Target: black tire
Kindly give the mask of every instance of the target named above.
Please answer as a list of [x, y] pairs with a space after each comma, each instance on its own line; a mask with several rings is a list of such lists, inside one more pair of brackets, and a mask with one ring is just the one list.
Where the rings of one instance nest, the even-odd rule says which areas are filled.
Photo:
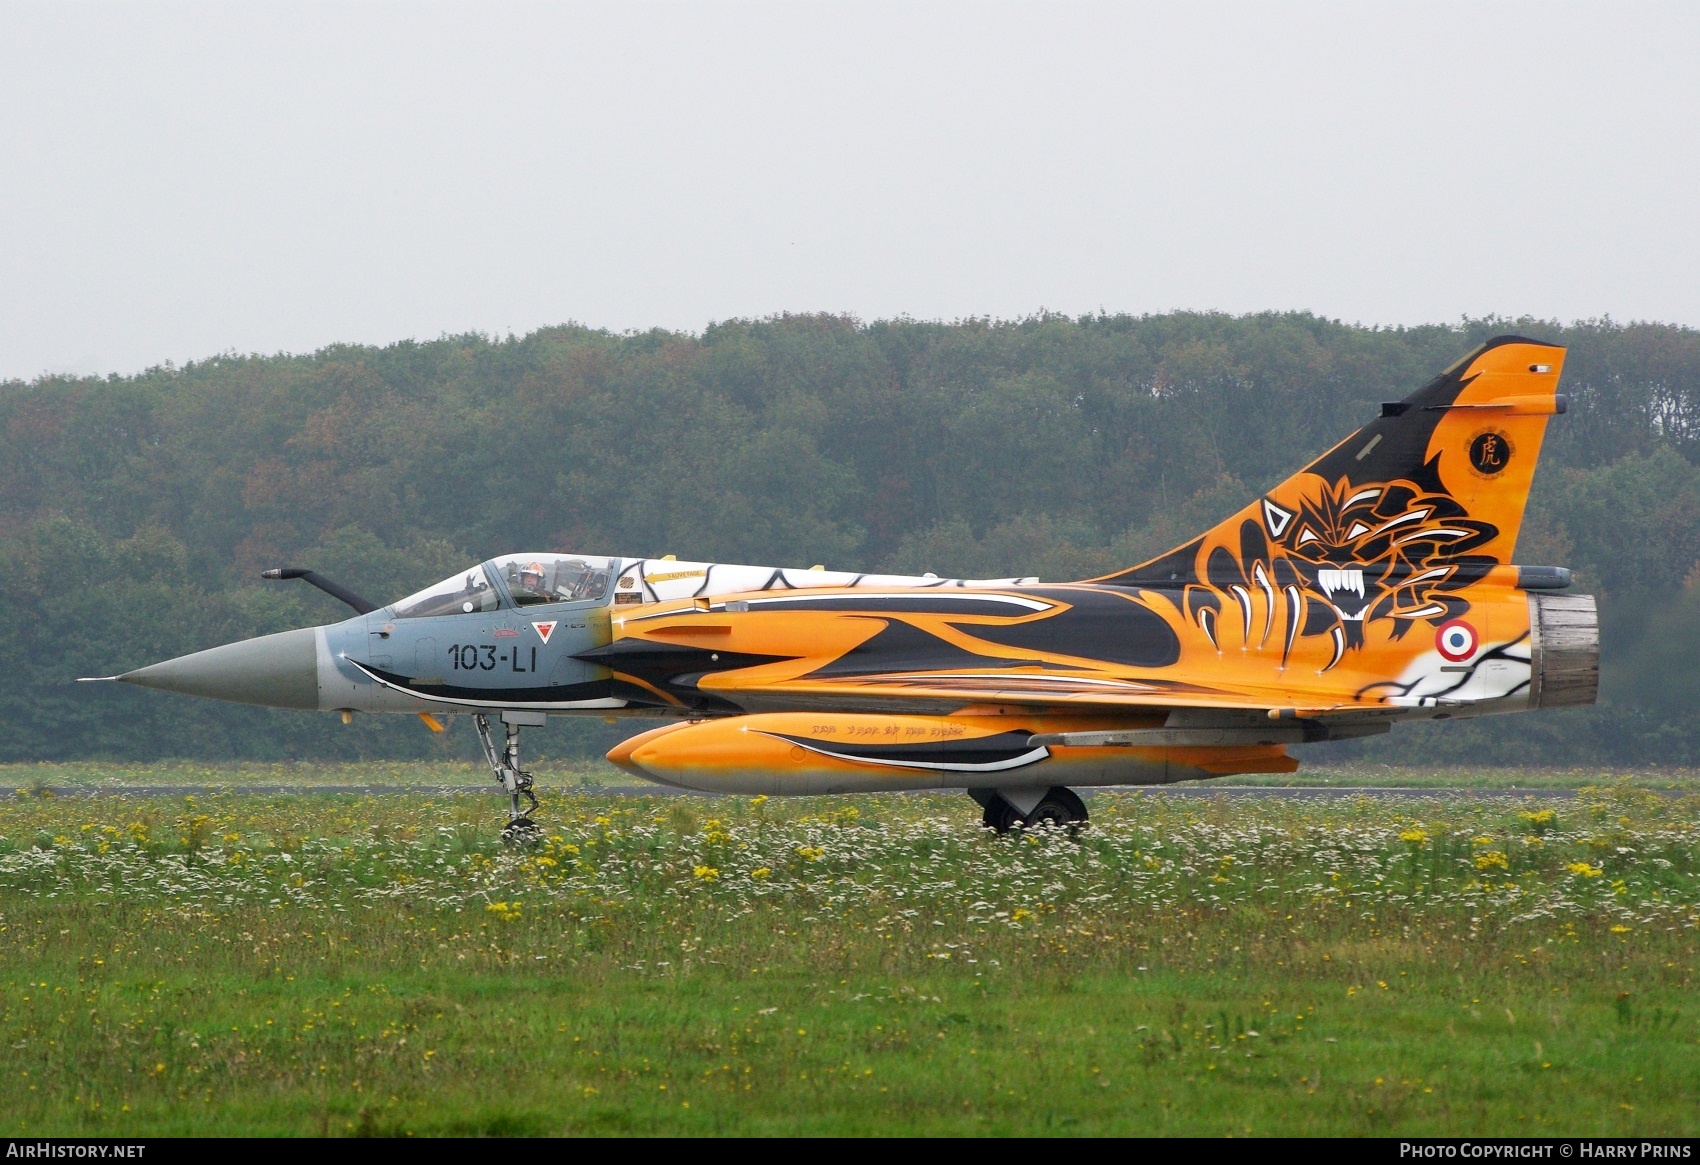
[[525, 847], [537, 844], [543, 839], [544, 833], [543, 829], [528, 818], [520, 818], [511, 821], [502, 831], [502, 841], [509, 846]]
[[1085, 805], [1073, 791], [1065, 787], [1054, 787], [1047, 792], [1043, 800], [1025, 817], [1024, 825], [1029, 826], [1049, 825], [1061, 827], [1078, 827], [1087, 823], [1089, 816]]
[[993, 795], [984, 805], [983, 820], [984, 826], [1002, 834], [1023, 823], [1021, 816], [1016, 809], [1000, 796]]

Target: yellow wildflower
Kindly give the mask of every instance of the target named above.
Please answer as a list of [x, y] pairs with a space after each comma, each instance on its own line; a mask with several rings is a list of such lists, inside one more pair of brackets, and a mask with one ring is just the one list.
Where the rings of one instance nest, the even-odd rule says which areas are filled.
[[1587, 878], [1600, 877], [1603, 873], [1603, 868], [1591, 865], [1586, 862], [1570, 862], [1565, 869], [1572, 874]]
[[708, 881], [713, 881], [719, 879], [719, 869], [705, 865], [698, 865], [694, 867], [693, 876], [699, 880]]

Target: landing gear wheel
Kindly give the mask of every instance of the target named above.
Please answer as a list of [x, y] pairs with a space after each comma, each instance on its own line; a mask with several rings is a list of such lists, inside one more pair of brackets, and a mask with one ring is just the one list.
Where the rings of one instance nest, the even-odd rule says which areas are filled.
[[520, 817], [509, 822], [502, 831], [501, 836], [504, 843], [511, 846], [521, 847], [537, 844], [543, 839], [544, 833], [543, 828], [526, 817]]
[[1017, 810], [1000, 796], [994, 796], [984, 804], [982, 822], [984, 827], [991, 829], [1000, 834], [1006, 833], [1011, 829], [1022, 824], [1022, 818]]
[[1087, 824], [1089, 817], [1087, 809], [1077, 794], [1065, 787], [1054, 787], [1048, 791], [1039, 804], [1026, 816], [1024, 824], [1028, 826], [1048, 825], [1074, 829]]
[[[1066, 828], [1072, 833], [1088, 823], [1089, 816], [1085, 804], [1072, 790], [1061, 786], [1049, 788], [1025, 815], [1000, 790], [980, 788], [968, 789], [967, 794], [983, 808], [982, 825], [1000, 834], [1016, 829], [1045, 825]], [[1015, 796], [1025, 803], [1032, 795], [1031, 791], [1016, 790]]]

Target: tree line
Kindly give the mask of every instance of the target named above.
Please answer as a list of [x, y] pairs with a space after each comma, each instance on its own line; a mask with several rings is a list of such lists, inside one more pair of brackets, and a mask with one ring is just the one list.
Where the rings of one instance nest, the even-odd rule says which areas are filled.
[[[1521, 763], [1696, 763], [1700, 752], [1700, 331], [1675, 325], [1487, 319], [1412, 328], [1363, 328], [1304, 314], [1177, 313], [932, 322], [802, 314], [716, 324], [699, 333], [615, 333], [568, 325], [500, 341], [475, 334], [381, 347], [337, 345], [309, 355], [229, 356], [107, 379], [52, 376], [0, 384], [0, 759], [204, 757], [299, 758], [466, 755], [469, 733], [433, 740], [408, 718], [310, 716], [71, 684], [236, 638], [341, 618], [347, 610], [301, 585], [261, 583], [261, 568], [309, 565], [382, 603], [490, 555], [528, 548], [995, 577], [1088, 578], [1168, 549], [1282, 478], [1490, 335], [1511, 331], [1566, 345], [1570, 413], [1551, 424], [1517, 559], [1573, 567], [1603, 602], [1605, 651], [1603, 703], [1597, 709], [1403, 731], [1355, 750], [1384, 759]], [[594, 723], [549, 730], [559, 753], [605, 747], [618, 733]]]

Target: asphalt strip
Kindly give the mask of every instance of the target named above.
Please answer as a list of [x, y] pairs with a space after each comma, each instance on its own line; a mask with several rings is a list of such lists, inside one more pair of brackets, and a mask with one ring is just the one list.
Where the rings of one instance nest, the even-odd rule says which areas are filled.
[[[1077, 789], [1087, 799], [1098, 793], [1140, 793], [1154, 796], [1334, 799], [1364, 796], [1393, 798], [1574, 799], [1578, 790], [1569, 788], [1497, 788], [1491, 789], [1432, 787], [1317, 786], [1117, 786]], [[502, 796], [500, 787], [490, 786], [312, 785], [222, 786], [110, 786], [23, 788], [0, 791], [0, 795], [18, 799], [41, 795], [62, 798], [136, 798], [233, 795], [256, 796], [338, 795], [385, 796]], [[536, 791], [544, 796], [601, 797], [679, 796], [717, 797], [725, 794], [697, 793], [660, 786], [564, 787], [552, 788], [540, 783]], [[1641, 790], [1671, 797], [1687, 795], [1688, 790], [1650, 789]], [[918, 790], [914, 793], [960, 795], [960, 790]]]

